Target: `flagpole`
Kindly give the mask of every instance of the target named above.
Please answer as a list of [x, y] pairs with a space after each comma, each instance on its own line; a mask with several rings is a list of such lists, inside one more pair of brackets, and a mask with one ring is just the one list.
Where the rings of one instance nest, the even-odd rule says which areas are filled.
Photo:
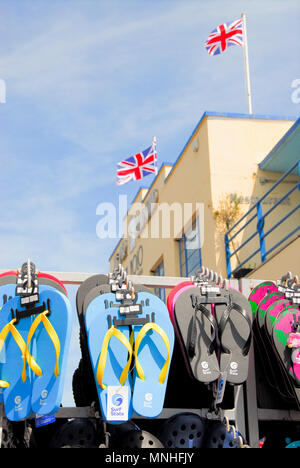
[[249, 68], [248, 47], [247, 39], [246, 20], [246, 14], [242, 13], [241, 17], [243, 22], [243, 33], [244, 45], [243, 43], [244, 56], [245, 74], [246, 88], [248, 104], [248, 110], [249, 114], [252, 114], [252, 105], [251, 96], [250, 75]]
[[[157, 141], [156, 136], [153, 136], [153, 144], [152, 144], [155, 151], [156, 152], [157, 150], [156, 149]], [[156, 158], [155, 167], [156, 172], [155, 173], [156, 176], [158, 172], [157, 163], [157, 156]]]

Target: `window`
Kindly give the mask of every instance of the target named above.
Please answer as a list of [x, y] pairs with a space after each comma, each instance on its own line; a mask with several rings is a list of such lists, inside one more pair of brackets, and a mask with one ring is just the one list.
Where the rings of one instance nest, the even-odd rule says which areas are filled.
[[[164, 261], [162, 260], [159, 264], [153, 271], [153, 275], [156, 276], [164, 276]], [[154, 288], [154, 292], [162, 301], [166, 302], [166, 297], [165, 288]]]
[[200, 243], [200, 236], [199, 221], [197, 217], [195, 219], [179, 241], [180, 274], [183, 277], [189, 277], [195, 274], [197, 270], [201, 269], [202, 263]]

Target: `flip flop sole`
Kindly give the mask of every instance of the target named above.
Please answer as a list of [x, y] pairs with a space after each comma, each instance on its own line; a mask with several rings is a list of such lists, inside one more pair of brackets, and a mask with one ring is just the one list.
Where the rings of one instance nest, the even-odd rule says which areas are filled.
[[[57, 289], [64, 294], [68, 296], [68, 294], [66, 288], [62, 282], [57, 278], [52, 275], [46, 273], [40, 272], [38, 274], [39, 284], [48, 285], [55, 287]], [[48, 282], [44, 280], [49, 280], [49, 282]]]
[[[229, 292], [232, 304], [238, 305], [248, 318], [247, 319], [238, 311], [234, 307], [231, 311], [225, 326], [221, 333], [220, 339], [222, 348], [229, 351], [221, 352], [220, 361], [220, 368], [221, 372], [227, 372], [227, 382], [233, 384], [239, 385], [245, 382], [248, 376], [249, 354], [249, 347], [245, 355], [244, 349], [247, 343], [249, 344], [249, 339], [252, 335], [252, 311], [249, 302], [245, 296], [233, 288], [229, 288]], [[226, 307], [215, 304], [215, 311], [216, 317], [219, 327]]]
[[[82, 327], [81, 325], [80, 332], [80, 344], [82, 356], [82, 371], [84, 375], [84, 384], [83, 382], [84, 393], [87, 399], [90, 403], [98, 400], [98, 393], [96, 387], [93, 369], [91, 364], [89, 351], [88, 344], [87, 332], [86, 326]], [[82, 309], [82, 317], [85, 317], [86, 310], [89, 305], [94, 299], [103, 294], [111, 293], [111, 288], [110, 284], [102, 284], [95, 287], [88, 291], [84, 297], [84, 301]], [[149, 291], [147, 288], [141, 285], [134, 285], [134, 288], [137, 293], [141, 291]]]
[[47, 317], [55, 331], [58, 337], [60, 345], [60, 353], [58, 362], [59, 366], [59, 374], [55, 376], [54, 371], [57, 359], [55, 349], [50, 337], [42, 323], [37, 329], [32, 340], [32, 349], [36, 351], [33, 354], [43, 373], [41, 377], [33, 375], [33, 382], [31, 402], [31, 406], [34, 413], [42, 415], [53, 414], [59, 409], [61, 403], [65, 380], [68, 357], [72, 331], [72, 324], [73, 318], [71, 304], [65, 294], [55, 290], [46, 290], [40, 293], [40, 304], [46, 304], [49, 300], [50, 306], [50, 315]]
[[169, 311], [169, 313], [173, 312], [173, 300], [176, 293], [186, 286], [190, 285], [192, 286], [194, 285], [192, 281], [185, 281], [181, 283], [172, 288], [172, 289], [168, 295], [167, 300], [167, 307]]
[[[89, 353], [98, 395], [102, 415], [106, 420], [110, 420], [110, 416], [107, 414], [107, 410], [108, 386], [121, 386], [120, 381], [121, 374], [128, 361], [128, 351], [120, 341], [114, 337], [112, 337], [109, 344], [106, 363], [102, 382], [106, 385], [105, 389], [101, 388], [97, 380], [97, 371], [99, 359], [104, 339], [109, 327], [108, 316], [121, 318], [118, 308], [110, 307], [106, 308], [106, 304], [116, 303], [115, 295], [111, 293], [106, 293], [94, 298], [89, 304], [86, 309], [85, 316], [85, 323], [88, 342]], [[128, 388], [128, 420], [132, 414], [131, 391], [131, 379], [129, 373], [124, 386]], [[130, 338], [129, 327], [117, 327], [129, 341]], [[116, 423], [119, 421], [110, 421]]]
[[[132, 402], [135, 413], [148, 418], [156, 418], [162, 411], [164, 403], [171, 361], [173, 353], [175, 339], [173, 326], [170, 319], [167, 307], [162, 300], [152, 293], [140, 292], [138, 295], [138, 303], [143, 303], [143, 317], [149, 316], [151, 321], [151, 317], [154, 312], [155, 315], [154, 320], [155, 324], [163, 331], [167, 338], [170, 350], [169, 363], [164, 380], [160, 382], [159, 380], [162, 369], [168, 357], [168, 352], [165, 341], [157, 332], [152, 330], [143, 336], [138, 352], [138, 361], [144, 372], [144, 381], [138, 374], [136, 367], [134, 367], [133, 382], [133, 397]], [[141, 325], [134, 325], [134, 331], [135, 343], [142, 328]]]
[[265, 319], [268, 308], [277, 301], [285, 298], [285, 295], [281, 292], [278, 291], [270, 293], [262, 299], [258, 305], [256, 318], [258, 323], [258, 325], [261, 329], [263, 327], [265, 323]]
[[[293, 398], [293, 390], [289, 381], [286, 377], [285, 369], [283, 368], [281, 360], [274, 355], [272, 336], [272, 328], [279, 314], [291, 307], [290, 302], [286, 299], [277, 299], [279, 300], [272, 301], [265, 313], [264, 318], [264, 323], [260, 329], [266, 352], [266, 357], [268, 364], [269, 370], [273, 375], [276, 382], [278, 392], [283, 398], [288, 399]], [[273, 292], [270, 296], [274, 295], [278, 294]], [[266, 298], [262, 302], [266, 303]]]
[[[4, 389], [3, 394], [3, 398], [5, 413], [8, 420], [13, 421], [19, 421], [25, 419], [31, 415], [31, 395], [32, 385], [30, 377], [30, 372], [27, 365], [27, 377], [25, 381], [22, 380], [23, 361], [21, 351], [11, 334], [9, 333], [4, 344], [4, 358], [0, 368], [0, 379], [9, 383], [9, 387]], [[12, 315], [11, 310], [21, 309], [19, 297], [15, 297], [5, 304], [2, 308], [0, 314], [0, 331], [12, 320]], [[31, 324], [31, 318], [24, 318], [15, 326], [26, 344], [28, 332]]]
[[[275, 347], [282, 361], [287, 372], [293, 380], [296, 387], [300, 389], [300, 384], [295, 381], [296, 378], [300, 383], [300, 358], [299, 347], [298, 350], [298, 354], [296, 358], [295, 362], [293, 362], [293, 349], [288, 347], [288, 340], [291, 334], [294, 333], [293, 323], [295, 318], [300, 322], [300, 310], [295, 308], [289, 308], [281, 313], [277, 318], [274, 324], [273, 329], [272, 336]], [[294, 350], [297, 352], [297, 349]]]
[[[192, 295], [202, 297], [198, 287], [194, 287], [183, 291], [179, 296], [174, 306], [174, 314], [176, 325], [176, 332], [185, 360], [186, 364], [191, 376], [199, 381], [207, 384], [216, 381], [220, 375], [220, 371], [216, 351], [210, 352], [210, 348], [213, 338], [212, 327], [210, 322], [204, 315], [199, 312], [196, 315], [196, 319], [194, 322], [195, 311], [192, 305]], [[195, 354], [191, 357], [188, 350], [189, 350], [192, 334], [195, 333], [192, 326], [196, 326], [196, 333]]]
[[77, 291], [76, 298], [76, 305], [78, 317], [80, 322], [84, 326], [84, 315], [83, 307], [85, 298], [88, 292], [92, 289], [98, 286], [105, 285], [103, 284], [108, 284], [109, 280], [107, 275], [101, 274], [97, 274], [90, 277], [83, 282], [80, 286]]
[[248, 299], [252, 309], [253, 316], [256, 317], [257, 313], [257, 308], [262, 299], [268, 295], [270, 293], [278, 291], [278, 288], [274, 282], [270, 281], [266, 281], [261, 283], [252, 290], [250, 294]]

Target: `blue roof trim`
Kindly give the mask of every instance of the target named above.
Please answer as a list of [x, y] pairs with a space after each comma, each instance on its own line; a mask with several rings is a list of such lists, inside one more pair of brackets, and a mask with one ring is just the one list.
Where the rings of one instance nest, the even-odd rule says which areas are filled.
[[267, 162], [273, 155], [286, 141], [295, 130], [300, 124], [300, 119], [299, 117], [293, 125], [279, 141], [275, 146], [270, 152], [259, 165], [259, 168], [262, 169], [263, 167]]
[[277, 120], [296, 120], [296, 117], [283, 116], [279, 116], [265, 115], [255, 114], [233, 113], [229, 113], [210, 111], [205, 111], [202, 116], [198, 123], [194, 129], [190, 137], [181, 152], [173, 165], [173, 168], [165, 180], [166, 183], [173, 172], [176, 166], [183, 154], [185, 150], [194, 136], [198, 128], [202, 122], [205, 118], [210, 116], [225, 117], [237, 118], [254, 119]]

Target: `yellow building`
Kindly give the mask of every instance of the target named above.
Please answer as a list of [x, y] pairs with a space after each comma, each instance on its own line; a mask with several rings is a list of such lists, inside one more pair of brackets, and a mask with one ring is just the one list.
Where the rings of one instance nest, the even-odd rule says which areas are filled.
[[[298, 152], [300, 135], [299, 120], [280, 117], [205, 112], [174, 164], [163, 163], [151, 186], [139, 190], [129, 209], [125, 221], [124, 237], [120, 239], [110, 257], [111, 271], [118, 262], [131, 274], [176, 276], [189, 277], [202, 265], [221, 274], [225, 278], [246, 276], [261, 279], [278, 279], [288, 271], [300, 274], [299, 234], [300, 218], [299, 205], [300, 197]], [[282, 175], [292, 168], [291, 172], [281, 181]]]

